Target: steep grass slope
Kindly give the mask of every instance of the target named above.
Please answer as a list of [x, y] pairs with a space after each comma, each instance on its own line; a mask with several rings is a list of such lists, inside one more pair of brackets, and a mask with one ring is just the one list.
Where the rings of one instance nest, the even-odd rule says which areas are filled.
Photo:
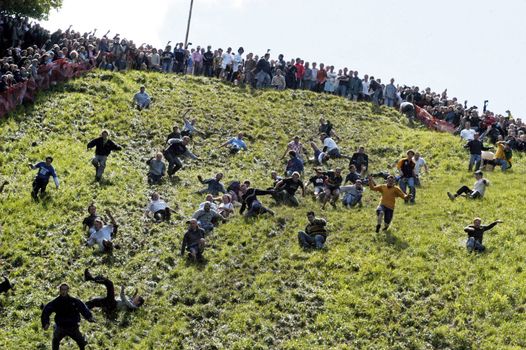
[[[145, 308], [110, 320], [96, 310], [97, 324], [82, 323], [81, 329], [88, 335], [91, 349], [518, 349], [526, 347], [525, 224], [522, 194], [525, 163], [519, 155], [511, 173], [487, 173], [492, 183], [483, 202], [448, 201], [445, 192], [473, 182], [460, 141], [453, 136], [405, 127], [403, 116], [385, 108], [373, 112], [370, 105], [301, 91], [259, 92], [232, 88], [214, 80], [132, 72], [125, 74], [95, 72], [41, 95], [35, 105], [24, 107], [0, 125], [0, 179], [12, 182], [0, 196], [0, 271], [16, 281], [16, 292], [0, 298], [0, 349], [49, 349], [51, 333], [41, 330], [39, 305], [54, 298], [59, 282], [68, 281], [72, 294], [85, 300], [104, 291], [82, 281], [82, 272], [86, 266], [113, 279], [117, 285], [137, 286], [146, 298]], [[278, 215], [247, 221], [237, 215], [210, 235], [205, 264], [194, 266], [178, 255], [186, 219], [204, 198], [192, 193], [201, 188], [196, 175], [210, 176], [220, 170], [225, 172], [225, 181], [251, 179], [258, 188], [270, 186], [270, 169], [284, 169], [279, 159], [292, 135], [298, 134], [305, 140], [315, 137], [320, 114], [331, 120], [344, 140], [339, 145], [347, 153], [364, 144], [371, 158], [371, 171], [383, 170], [409, 148], [418, 149], [430, 164], [431, 174], [425, 176], [414, 207], [398, 203], [392, 228], [387, 233], [373, 233], [378, 194], [366, 191], [363, 209], [323, 211], [310, 197], [302, 198], [300, 208], [272, 207]], [[199, 126], [211, 135], [206, 139], [196, 138], [191, 148], [203, 161], [186, 163], [176, 183], [167, 182], [156, 188], [177, 211], [176, 225], [154, 224], [142, 214], [153, 189], [147, 185], [145, 160], [161, 148], [173, 123], [181, 124], [180, 112], [191, 106]], [[94, 200], [101, 211], [111, 209], [121, 225], [118, 241], [124, 247], [109, 258], [84, 247], [81, 225], [88, 204]], [[109, 128], [125, 150], [110, 156], [103, 185], [93, 182], [92, 152], [84, 145], [104, 128]], [[29, 195], [34, 174], [25, 164], [42, 159], [51, 153], [63, 187], [57, 191], [49, 184], [50, 199], [34, 204]], [[329, 220], [331, 233], [325, 251], [304, 251], [297, 246], [297, 231], [305, 226], [308, 209]], [[463, 226], [479, 215], [486, 221], [500, 218], [506, 221], [486, 235], [487, 254], [471, 255], [465, 252]], [[247, 134], [250, 151], [232, 157], [217, 146], [240, 130]], [[131, 97], [142, 83], [155, 99], [151, 110], [140, 112], [130, 108]], [[330, 164], [347, 166], [343, 160]], [[75, 348], [70, 341], [64, 348]]]

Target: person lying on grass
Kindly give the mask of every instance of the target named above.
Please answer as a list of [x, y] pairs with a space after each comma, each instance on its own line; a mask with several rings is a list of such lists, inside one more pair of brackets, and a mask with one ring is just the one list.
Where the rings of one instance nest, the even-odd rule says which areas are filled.
[[89, 270], [85, 268], [84, 275], [85, 281], [92, 281], [98, 284], [104, 285], [106, 289], [106, 296], [94, 298], [86, 302], [86, 305], [90, 310], [96, 307], [102, 308], [106, 313], [110, 313], [119, 310], [121, 311], [136, 310], [144, 304], [144, 297], [137, 295], [139, 290], [136, 290], [132, 297], [128, 298], [125, 293], [125, 285], [121, 286], [119, 299], [115, 299], [115, 291], [113, 282], [107, 278], [101, 275], [93, 277]]
[[458, 189], [456, 193], [453, 194], [447, 191], [448, 198], [453, 201], [459, 196], [464, 196], [469, 199], [481, 199], [484, 197], [486, 186], [487, 188], [490, 184], [489, 180], [485, 179], [483, 175], [482, 171], [478, 170], [474, 173], [476, 180], [474, 184], [474, 189], [470, 189], [469, 187], [465, 185]]
[[468, 239], [466, 243], [466, 247], [469, 252], [475, 251], [476, 252], [482, 252], [485, 250], [485, 246], [482, 244], [484, 232], [488, 231], [494, 227], [498, 224], [503, 222], [501, 220], [497, 220], [492, 223], [488, 225], [481, 225], [481, 218], [475, 218], [472, 224], [464, 228], [464, 230], [468, 235]]
[[377, 218], [377, 223], [375, 231], [378, 233], [380, 230], [383, 218], [384, 224], [384, 232], [388, 229], [393, 219], [395, 206], [395, 201], [397, 197], [406, 200], [410, 198], [410, 195], [405, 194], [399, 187], [395, 186], [396, 179], [392, 174], [386, 177], [386, 184], [380, 185], [376, 185], [372, 176], [368, 176], [369, 188], [374, 191], [380, 192], [382, 196], [380, 202], [376, 210]]

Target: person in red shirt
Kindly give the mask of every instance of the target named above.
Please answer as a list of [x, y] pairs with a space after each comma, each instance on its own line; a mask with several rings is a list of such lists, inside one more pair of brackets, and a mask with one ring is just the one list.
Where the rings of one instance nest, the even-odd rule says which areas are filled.
[[325, 67], [323, 63], [321, 63], [319, 67], [320, 67], [317, 74], [316, 80], [316, 84], [315, 91], [318, 92], [322, 92], [324, 91], [325, 83], [327, 79], [327, 72], [324, 67]]
[[296, 68], [296, 84], [297, 84], [295, 88], [299, 88], [300, 83], [301, 81], [302, 83], [305, 72], [305, 66], [304, 68], [303, 62], [299, 57], [298, 59], [297, 57], [295, 66]]

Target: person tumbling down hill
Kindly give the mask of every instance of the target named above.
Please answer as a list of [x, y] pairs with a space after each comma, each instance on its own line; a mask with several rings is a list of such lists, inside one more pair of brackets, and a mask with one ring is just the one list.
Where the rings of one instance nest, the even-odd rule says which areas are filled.
[[190, 137], [184, 135], [182, 139], [170, 139], [167, 143], [168, 145], [163, 154], [169, 163], [168, 168], [168, 175], [171, 177], [179, 170], [183, 167], [183, 162], [179, 159], [182, 157], [192, 158], [190, 159], [198, 160], [199, 158], [190, 151], [187, 147], [190, 141]]
[[200, 228], [196, 219], [192, 218], [186, 222], [188, 224], [188, 228], [183, 238], [180, 254], [183, 256], [186, 249], [189, 253], [189, 258], [195, 261], [202, 261], [206, 242], [205, 237], [205, 231], [201, 228]]
[[471, 199], [481, 199], [484, 197], [486, 186], [487, 188], [490, 184], [489, 180], [485, 179], [483, 175], [482, 171], [478, 170], [474, 173], [476, 179], [473, 190], [467, 186], [463, 186], [457, 190], [457, 192], [453, 194], [449, 192], [446, 192], [450, 200], [454, 201], [458, 196], [465, 195], [466, 198]]
[[378, 233], [380, 230], [383, 218], [384, 224], [384, 232], [388, 229], [393, 219], [395, 206], [395, 201], [397, 197], [401, 198], [405, 200], [410, 198], [410, 196], [401, 191], [399, 187], [395, 186], [395, 178], [393, 175], [389, 175], [386, 180], [386, 184], [380, 185], [376, 185], [372, 176], [368, 176], [369, 188], [374, 191], [380, 192], [382, 195], [380, 203], [376, 210], [377, 216], [377, 223], [375, 231]]
[[110, 219], [111, 225], [105, 225], [101, 218], [96, 218], [94, 221], [94, 226], [89, 238], [86, 242], [89, 247], [96, 245], [98, 246], [101, 252], [111, 252], [114, 247], [112, 240], [117, 233], [118, 229], [118, 226], [113, 216], [109, 210], [107, 210], [106, 213]]
[[331, 158], [329, 154], [319, 149], [315, 142], [311, 141], [310, 145], [313, 150], [314, 154], [314, 158], [311, 160], [317, 165], [322, 165], [326, 164], [329, 159]]
[[239, 152], [241, 150], [247, 151], [248, 149], [246, 144], [244, 140], [243, 141], [244, 134], [239, 132], [237, 136], [230, 139], [224, 143], [219, 146], [221, 147], [225, 147], [225, 146], [229, 147], [230, 151], [231, 154], [235, 154]]
[[207, 233], [211, 232], [218, 223], [220, 221], [226, 221], [226, 219], [216, 211], [211, 209], [211, 203], [206, 202], [203, 208], [196, 211], [192, 216], [192, 218], [197, 220], [200, 227]]
[[283, 203], [283, 204], [295, 207], [299, 205], [298, 199], [295, 196], [296, 191], [301, 188], [303, 198], [305, 195], [305, 190], [304, 185], [301, 180], [299, 172], [294, 172], [291, 177], [286, 178], [278, 182], [275, 187], [273, 197], [277, 203]]
[[203, 180], [202, 176], [200, 175], [196, 176], [201, 184], [206, 184], [207, 188], [197, 191], [198, 194], [210, 193], [214, 196], [218, 196], [220, 192], [221, 193], [223, 194], [227, 193], [227, 192], [224, 186], [221, 182], [221, 179], [222, 181], [224, 175], [221, 172], [216, 174], [214, 178], [211, 178]]
[[353, 207], [357, 205], [361, 207], [362, 203], [363, 187], [362, 182], [359, 178], [353, 185], [340, 187], [340, 191], [343, 195], [342, 202], [345, 207], [349, 208]]
[[87, 268], [84, 272], [84, 281], [92, 281], [98, 284], [104, 285], [106, 289], [106, 296], [94, 298], [86, 302], [86, 305], [90, 310], [96, 307], [100, 307], [107, 313], [111, 313], [117, 310], [124, 311], [135, 310], [141, 307], [144, 303], [144, 298], [137, 295], [139, 290], [136, 290], [132, 297], [128, 298], [125, 293], [125, 286], [122, 284], [120, 291], [120, 299], [115, 299], [115, 291], [113, 282], [107, 278], [101, 275], [93, 277], [89, 270]]
[[250, 181], [245, 181], [241, 186], [240, 193], [241, 191], [241, 201], [242, 205], [240, 209], [240, 214], [243, 214], [246, 209], [247, 209], [245, 216], [246, 218], [260, 215], [268, 212], [272, 215], [274, 215], [273, 211], [263, 206], [261, 202], [257, 198], [258, 195], [272, 195], [274, 192], [274, 190], [262, 190], [249, 187], [251, 186]]
[[481, 218], [475, 218], [472, 225], [469, 225], [463, 229], [468, 235], [468, 239], [466, 243], [466, 247], [469, 253], [473, 251], [479, 252], [483, 252], [485, 250], [485, 246], [482, 244], [484, 232], [488, 231], [494, 227], [498, 224], [503, 222], [501, 220], [497, 220], [489, 225], [481, 225]]
[[38, 172], [32, 184], [33, 190], [31, 194], [33, 199], [38, 202], [38, 195], [40, 191], [41, 197], [45, 195], [46, 188], [50, 177], [53, 177], [54, 182], [57, 189], [59, 188], [59, 180], [54, 168], [52, 165], [53, 158], [49, 156], [45, 158], [45, 162], [40, 162], [34, 165], [29, 163], [29, 167], [32, 169], [38, 169]]
[[97, 213], [97, 209], [95, 204], [91, 203], [88, 207], [88, 216], [84, 218], [82, 223], [83, 229], [87, 234], [88, 238], [90, 236], [93, 231], [94, 233], [95, 220], [98, 218], [102, 219], [101, 218]]

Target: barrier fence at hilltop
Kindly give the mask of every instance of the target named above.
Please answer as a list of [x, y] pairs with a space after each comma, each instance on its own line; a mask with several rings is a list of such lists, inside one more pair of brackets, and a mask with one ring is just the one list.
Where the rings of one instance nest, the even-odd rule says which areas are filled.
[[31, 77], [25, 81], [16, 84], [10, 87], [4, 92], [0, 93], [0, 118], [2, 118], [12, 111], [18, 106], [25, 102], [33, 102], [36, 95], [40, 90], [45, 90], [56, 83], [66, 81], [72, 78], [78, 77], [94, 67], [89, 62], [73, 63], [69, 62], [65, 59], [60, 59], [47, 64], [39, 66], [36, 78]]

